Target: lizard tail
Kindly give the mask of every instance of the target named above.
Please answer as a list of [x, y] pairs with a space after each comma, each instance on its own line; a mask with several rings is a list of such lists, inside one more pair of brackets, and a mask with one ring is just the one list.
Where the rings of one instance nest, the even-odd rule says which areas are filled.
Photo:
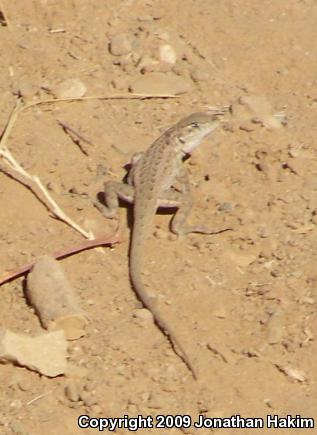
[[195, 380], [197, 380], [197, 375], [190, 359], [175, 334], [167, 324], [167, 322], [163, 319], [158, 310], [155, 299], [148, 294], [145, 287], [141, 275], [143, 254], [143, 247], [141, 243], [137, 243], [134, 239], [132, 234], [132, 240], [130, 252], [130, 277], [135, 293], [144, 306], [146, 308], [152, 313], [155, 322], [159, 328], [169, 340], [175, 352], [183, 361], [191, 372]]

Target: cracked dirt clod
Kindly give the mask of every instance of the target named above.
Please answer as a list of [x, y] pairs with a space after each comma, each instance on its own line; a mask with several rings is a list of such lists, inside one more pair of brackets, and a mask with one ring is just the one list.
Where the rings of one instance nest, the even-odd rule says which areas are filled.
[[67, 343], [63, 331], [56, 331], [42, 334], [36, 337], [32, 337], [25, 335], [13, 333], [11, 330], [0, 329], [0, 358], [2, 361], [13, 362], [49, 377], [55, 377], [62, 374], [66, 371], [67, 360], [66, 359]]
[[75, 292], [68, 280], [64, 271], [58, 261], [49, 256], [42, 256], [37, 261], [27, 279], [27, 296], [31, 304], [35, 308], [43, 326], [49, 330], [63, 330], [67, 339], [72, 340], [77, 339], [85, 334], [84, 329], [88, 322], [79, 306]]
[[53, 88], [52, 91], [56, 98], [78, 98], [82, 97], [86, 94], [87, 90], [87, 89], [85, 85], [82, 81], [77, 78], [72, 78], [65, 80], [60, 83]]

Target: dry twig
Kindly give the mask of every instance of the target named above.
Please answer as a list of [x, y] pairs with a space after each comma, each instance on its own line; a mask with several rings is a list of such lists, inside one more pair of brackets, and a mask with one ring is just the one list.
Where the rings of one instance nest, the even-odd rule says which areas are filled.
[[[61, 259], [82, 251], [93, 248], [106, 245], [112, 245], [120, 242], [121, 240], [120, 236], [116, 233], [112, 236], [102, 236], [95, 239], [86, 241], [80, 244], [69, 249], [54, 252], [52, 255], [55, 259]], [[17, 278], [29, 272], [33, 266], [34, 262], [28, 264], [14, 269], [9, 272], [0, 279], [0, 286], [5, 283], [12, 280]]]
[[77, 132], [71, 127], [64, 123], [58, 120], [57, 119], [58, 124], [62, 127], [63, 131], [70, 137], [73, 142], [77, 145], [81, 152], [87, 156], [89, 155], [88, 151], [86, 149], [82, 144], [82, 142], [92, 146], [92, 142], [87, 139], [82, 135]]
[[122, 99], [135, 99], [158, 98], [172, 98], [172, 95], [148, 95], [130, 94], [126, 95], [114, 94], [107, 96], [93, 96], [70, 98], [52, 98], [44, 100], [34, 101], [24, 104], [22, 98], [18, 99], [15, 107], [11, 113], [7, 124], [1, 137], [0, 144], [0, 155], [5, 161], [8, 167], [0, 166], [0, 170], [29, 188], [34, 194], [48, 209], [54, 216], [67, 224], [88, 239], [93, 239], [93, 234], [85, 230], [78, 225], [69, 217], [62, 210], [53, 199], [43, 185], [39, 178], [26, 172], [22, 167], [15, 159], [9, 150], [6, 145], [9, 136], [18, 117], [21, 112], [37, 105], [50, 104], [61, 102], [81, 101], [85, 100]]
[[4, 3], [0, 0], [0, 14], [2, 15], [3, 19], [3, 21], [9, 30], [11, 30], [11, 25], [8, 19], [8, 17], [4, 8], [3, 4]]
[[[173, 98], [173, 95], [145, 95], [131, 94], [125, 95], [116, 94], [107, 96], [92, 96], [76, 98], [53, 98], [25, 103], [23, 102], [22, 98], [18, 98], [15, 106], [10, 115], [7, 123], [0, 139], [0, 156], [7, 165], [0, 165], [0, 170], [17, 181], [29, 188], [32, 192], [47, 208], [54, 216], [64, 222], [77, 231], [90, 241], [80, 245], [67, 251], [58, 252], [53, 255], [58, 259], [76, 253], [83, 250], [103, 245], [113, 244], [118, 242], [119, 238], [117, 234], [112, 237], [106, 236], [95, 239], [92, 233], [86, 231], [74, 222], [71, 218], [67, 216], [50, 195], [38, 177], [27, 172], [16, 160], [6, 145], [10, 134], [15, 124], [20, 113], [34, 106], [46, 104], [53, 104], [59, 102], [64, 102], [92, 100], [121, 99], [135, 99], [158, 98]], [[0, 285], [29, 271], [34, 263], [18, 268], [10, 272], [0, 280]], [[0, 9], [1, 7], [1, 0], [0, 1]]]

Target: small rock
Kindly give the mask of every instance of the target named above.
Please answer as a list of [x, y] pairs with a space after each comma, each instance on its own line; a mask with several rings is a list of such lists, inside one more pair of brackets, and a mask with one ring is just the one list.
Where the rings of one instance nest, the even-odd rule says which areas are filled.
[[70, 379], [78, 379], [80, 380], [87, 377], [88, 373], [88, 369], [86, 367], [74, 365], [70, 363], [68, 365], [66, 376]]
[[207, 72], [202, 70], [198, 68], [191, 72], [191, 77], [194, 82], [197, 83], [201, 82], [206, 81], [208, 80], [210, 76]]
[[151, 394], [147, 404], [148, 408], [153, 409], [162, 409], [164, 406], [164, 399], [159, 395], [155, 394]]
[[19, 420], [15, 419], [10, 423], [10, 429], [11, 429], [13, 434], [18, 435], [29, 435], [29, 432], [25, 430], [24, 425]]
[[55, 194], [57, 194], [57, 195], [61, 193], [61, 189], [59, 184], [57, 182], [53, 181], [52, 181], [48, 183], [47, 182], [46, 188], [47, 186], [47, 189]]
[[223, 202], [225, 203], [220, 204], [218, 208], [219, 211], [222, 212], [231, 212], [235, 207], [236, 206], [232, 203], [228, 202]]
[[153, 72], [145, 75], [138, 79], [133, 83], [129, 87], [130, 91], [134, 93], [149, 95], [176, 95], [185, 93], [189, 91], [191, 87], [190, 83], [185, 79], [170, 73], [165, 74], [157, 72]]
[[155, 60], [155, 61], [142, 66], [142, 68], [139, 67], [140, 72], [144, 75], [151, 73], [162, 73], [166, 74], [171, 72], [171, 69], [172, 65], [165, 62], [161, 62], [157, 60]]
[[212, 315], [220, 319], [225, 319], [227, 317], [228, 313], [225, 307], [217, 307], [213, 310]]
[[80, 397], [79, 391], [77, 385], [73, 379], [69, 379], [66, 384], [65, 389], [65, 396], [72, 402], [78, 402]]
[[120, 77], [116, 77], [111, 80], [111, 84], [115, 89], [120, 90], [124, 90], [128, 87], [127, 86], [126, 78]]
[[144, 321], [153, 321], [153, 316], [151, 312], [148, 309], [142, 308], [134, 311], [133, 316], [134, 317], [137, 319]]
[[281, 114], [274, 114], [270, 103], [265, 97], [261, 96], [243, 96], [236, 102], [231, 106], [231, 110], [233, 117], [241, 122], [240, 128], [248, 131], [252, 131], [252, 126], [248, 123], [252, 122], [254, 124], [260, 124], [269, 129], [273, 129], [282, 127], [285, 122], [285, 115]]
[[80, 398], [84, 403], [84, 405], [90, 407], [97, 404], [97, 399], [92, 393], [83, 391], [80, 394]]
[[284, 330], [283, 317], [281, 312], [277, 310], [270, 318], [267, 325], [267, 341], [269, 344], [273, 344], [280, 343], [282, 340], [284, 336]]
[[302, 302], [308, 304], [312, 305], [316, 303], [315, 299], [313, 297], [305, 296], [302, 301], [304, 301]]
[[169, 41], [170, 39], [170, 34], [167, 32], [165, 31], [161, 31], [156, 33], [157, 38], [158, 38], [164, 41]]
[[96, 389], [98, 385], [98, 381], [95, 379], [88, 381], [84, 386], [84, 390], [88, 392], [91, 392]]
[[153, 21], [154, 17], [149, 14], [147, 14], [143, 15], [138, 16], [138, 18], [137, 18], [139, 22], [148, 22]]
[[303, 382], [307, 381], [307, 377], [304, 371], [301, 370], [290, 366], [288, 365], [281, 364], [277, 362], [276, 361], [275, 365], [280, 371], [293, 380], [300, 382]]
[[35, 95], [36, 91], [36, 89], [34, 89], [34, 85], [32, 85], [30, 81], [26, 80], [25, 82], [22, 78], [22, 82], [19, 85], [19, 89], [20, 93], [24, 98], [25, 99], [30, 99]]
[[114, 27], [118, 26], [120, 23], [120, 19], [118, 17], [114, 17], [110, 19], [109, 20], [108, 22], [109, 26]]
[[157, 7], [155, 10], [154, 7], [151, 10], [151, 15], [153, 18], [153, 20], [157, 20], [155, 21], [162, 19], [162, 18], [164, 15], [164, 8], [160, 7]]
[[87, 88], [86, 87], [82, 81], [76, 78], [72, 78], [64, 81], [57, 85], [56, 87], [52, 89], [52, 93], [58, 98], [79, 98], [83, 97], [86, 93], [87, 92]]
[[153, 58], [147, 55], [145, 55], [141, 57], [137, 65], [140, 71], [144, 72], [147, 71], [152, 67], [159, 64], [159, 62]]
[[156, 228], [154, 232], [154, 236], [158, 239], [162, 240], [166, 240], [168, 237], [168, 233], [160, 228]]
[[166, 44], [159, 46], [159, 57], [162, 62], [165, 62], [171, 64], [175, 64], [177, 59], [177, 55], [174, 49], [171, 45], [167, 44]]
[[17, 384], [20, 390], [23, 391], [28, 391], [32, 389], [33, 384], [30, 380], [26, 378], [27, 379], [23, 379], [19, 380]]
[[0, 330], [0, 359], [4, 361], [8, 361], [17, 363], [22, 366], [25, 366], [46, 376], [50, 377], [54, 377], [65, 373], [67, 364], [66, 357], [67, 343], [63, 331], [56, 331], [40, 335], [36, 337], [30, 337], [26, 335], [16, 334], [8, 330]]
[[241, 251], [239, 252], [231, 250], [228, 254], [228, 258], [237, 265], [241, 267], [245, 267], [253, 263], [258, 257], [260, 250], [256, 248], [254, 250], [247, 252]]
[[95, 415], [101, 415], [102, 413], [102, 407], [101, 409], [100, 405], [96, 404], [91, 406], [90, 405], [90, 409], [91, 415], [97, 416]]
[[177, 234], [170, 232], [168, 233], [167, 234], [167, 240], [171, 241], [173, 242], [178, 240], [179, 236]]
[[285, 163], [290, 170], [294, 173], [300, 176], [304, 176], [307, 172], [307, 170], [309, 163], [310, 163], [308, 159], [299, 157], [297, 158], [292, 158], [288, 159]]
[[132, 51], [133, 45], [133, 41], [129, 34], [125, 33], [121, 33], [121, 34], [114, 35], [111, 40], [109, 46], [109, 50], [111, 54], [115, 56], [119, 56], [130, 53]]

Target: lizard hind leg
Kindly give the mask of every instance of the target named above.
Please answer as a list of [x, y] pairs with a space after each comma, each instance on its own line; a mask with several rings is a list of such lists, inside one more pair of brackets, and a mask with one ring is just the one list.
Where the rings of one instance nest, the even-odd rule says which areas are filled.
[[224, 231], [230, 230], [230, 228], [221, 229], [219, 230], [211, 229], [205, 226], [197, 225], [188, 225], [187, 222], [189, 215], [193, 205], [192, 197], [189, 191], [181, 192], [170, 189], [164, 193], [164, 198], [160, 199], [159, 206], [167, 208], [175, 207], [177, 209], [172, 219], [171, 224], [171, 231], [177, 235], [182, 236], [190, 233], [211, 234], [216, 234], [220, 233]]
[[217, 234], [230, 230], [232, 228], [213, 229], [206, 226], [200, 225], [189, 225], [186, 223], [192, 206], [192, 201], [191, 197], [186, 196], [186, 200], [181, 203], [173, 217], [171, 224], [171, 228], [172, 232], [180, 236], [192, 233], [208, 234], [210, 235]]
[[97, 201], [94, 201], [94, 205], [105, 217], [110, 218], [114, 218], [118, 217], [119, 198], [131, 204], [134, 200], [134, 189], [131, 185], [114, 181], [107, 181], [104, 186], [104, 199], [105, 205]]
[[187, 194], [181, 194], [180, 202], [178, 208], [173, 217], [171, 223], [171, 228], [172, 232], [180, 236], [192, 233], [211, 234], [215, 231], [203, 226], [198, 226], [188, 225], [187, 222], [190, 212], [192, 208], [193, 202], [191, 195], [187, 191]]
[[177, 209], [176, 213], [175, 213], [171, 223], [171, 231], [180, 236], [191, 233], [214, 234], [228, 230], [217, 230], [211, 229], [205, 226], [193, 226], [186, 224], [193, 205], [193, 201], [191, 193], [190, 184], [187, 173], [182, 164], [178, 169], [178, 173], [174, 180], [179, 184], [178, 190], [171, 188], [167, 189], [160, 200], [160, 205], [164, 207], [176, 207]]

